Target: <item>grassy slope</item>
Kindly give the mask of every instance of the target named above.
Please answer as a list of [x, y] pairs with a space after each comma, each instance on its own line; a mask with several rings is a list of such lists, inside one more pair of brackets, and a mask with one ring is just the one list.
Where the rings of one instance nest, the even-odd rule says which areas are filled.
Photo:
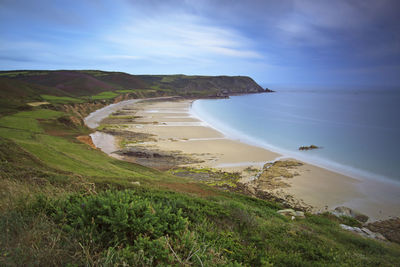
[[90, 264], [121, 265], [193, 264], [199, 266], [235, 265], [258, 266], [276, 265], [281, 266], [373, 265], [392, 266], [397, 264], [400, 256], [400, 248], [394, 244], [387, 244], [359, 237], [339, 229], [340, 220], [324, 215], [310, 215], [304, 220], [291, 220], [275, 213], [281, 205], [236, 194], [222, 191], [141, 166], [112, 159], [103, 153], [77, 141], [76, 136], [86, 134], [88, 130], [65, 125], [58, 119], [66, 114], [46, 109], [36, 108], [28, 111], [14, 110], [14, 114], [0, 117], [0, 231], [5, 234], [0, 235], [0, 265], [64, 265], [68, 263], [80, 265]]

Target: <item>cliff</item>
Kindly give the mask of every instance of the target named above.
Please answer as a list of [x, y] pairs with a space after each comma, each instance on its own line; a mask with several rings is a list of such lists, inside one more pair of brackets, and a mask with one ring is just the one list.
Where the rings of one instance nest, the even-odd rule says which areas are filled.
[[192, 95], [215, 96], [236, 94], [245, 93], [253, 93], [264, 92], [263, 88], [257, 84], [254, 80], [249, 77], [243, 76], [197, 76], [175, 75], [140, 75], [139, 78], [147, 83], [152, 88], [172, 91], [180, 95]]

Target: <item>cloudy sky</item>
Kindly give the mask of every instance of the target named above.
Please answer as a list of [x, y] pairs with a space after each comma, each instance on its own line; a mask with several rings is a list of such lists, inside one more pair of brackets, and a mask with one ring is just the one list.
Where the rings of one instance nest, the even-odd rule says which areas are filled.
[[62, 1], [54, 0], [0, 0], [0, 69], [95, 69], [123, 71], [134, 74], [162, 74], [249, 75], [261, 84], [314, 85], [375, 85], [400, 86], [400, 1], [396, 0], [242, 0], [75, 0]]

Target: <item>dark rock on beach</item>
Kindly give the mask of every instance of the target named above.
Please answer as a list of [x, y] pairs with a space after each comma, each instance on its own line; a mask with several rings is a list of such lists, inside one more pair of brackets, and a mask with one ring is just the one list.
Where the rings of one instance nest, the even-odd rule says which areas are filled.
[[200, 161], [193, 158], [188, 155], [185, 155], [178, 152], [161, 151], [157, 149], [151, 149], [141, 146], [134, 146], [125, 148], [114, 153], [123, 156], [126, 161], [134, 162], [148, 167], [155, 168], [161, 170], [167, 170], [176, 167], [180, 165], [185, 164], [199, 163]]
[[380, 233], [386, 237], [389, 240], [400, 244], [400, 218], [391, 218], [391, 219], [370, 223], [366, 225], [366, 228], [370, 229], [371, 231]]

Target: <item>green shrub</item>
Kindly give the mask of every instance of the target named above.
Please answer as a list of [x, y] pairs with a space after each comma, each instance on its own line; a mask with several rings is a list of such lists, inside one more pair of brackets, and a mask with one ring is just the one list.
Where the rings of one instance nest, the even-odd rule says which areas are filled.
[[138, 196], [129, 191], [107, 191], [97, 195], [86, 196], [78, 195], [74, 195], [58, 202], [49, 210], [56, 222], [63, 224], [64, 230], [76, 234], [79, 239], [87, 243], [100, 243], [107, 247], [116, 245], [121, 243], [132, 244], [141, 236], [150, 238], [150, 240], [154, 240], [166, 235], [175, 236], [187, 226], [187, 219], [183, 217], [181, 209], [174, 209], [161, 203], [154, 203], [147, 199]]

